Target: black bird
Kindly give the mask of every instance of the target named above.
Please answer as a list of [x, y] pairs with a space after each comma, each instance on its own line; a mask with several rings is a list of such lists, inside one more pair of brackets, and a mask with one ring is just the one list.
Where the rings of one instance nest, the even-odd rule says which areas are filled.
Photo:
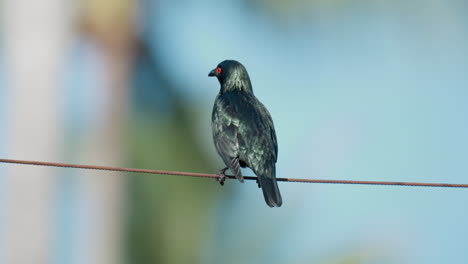
[[225, 60], [210, 72], [208, 76], [216, 76], [221, 85], [220, 91], [216, 98], [212, 114], [212, 127], [214, 143], [217, 150], [227, 167], [221, 170], [219, 180], [222, 186], [225, 179], [225, 170], [230, 169], [239, 181], [243, 182], [244, 178], [239, 167], [250, 167], [258, 178], [257, 182], [262, 189], [266, 203], [271, 207], [281, 207], [282, 199], [277, 185], [275, 164], [277, 160], [278, 151], [276, 134], [271, 116], [267, 109], [254, 95], [250, 79], [246, 69], [241, 63], [233, 60]]

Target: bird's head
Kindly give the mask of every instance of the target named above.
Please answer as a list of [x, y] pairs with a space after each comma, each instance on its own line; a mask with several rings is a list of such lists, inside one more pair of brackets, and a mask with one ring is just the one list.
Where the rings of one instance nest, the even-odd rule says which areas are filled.
[[226, 60], [217, 65], [218, 66], [207, 75], [211, 77], [217, 77], [221, 85], [221, 93], [232, 91], [241, 91], [252, 92], [252, 87], [250, 79], [246, 69], [242, 64], [237, 61], [233, 60]]

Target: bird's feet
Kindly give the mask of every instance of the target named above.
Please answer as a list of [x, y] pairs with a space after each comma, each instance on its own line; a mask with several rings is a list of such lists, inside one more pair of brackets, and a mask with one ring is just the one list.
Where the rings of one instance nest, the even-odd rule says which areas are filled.
[[259, 181], [257, 177], [256, 182], [258, 186], [258, 188], [261, 188], [260, 182]]
[[218, 174], [218, 178], [215, 179], [221, 184], [222, 187], [224, 184], [224, 182], [226, 179], [227, 178], [225, 174], [225, 171], [228, 170], [228, 167], [221, 169], [219, 173]]

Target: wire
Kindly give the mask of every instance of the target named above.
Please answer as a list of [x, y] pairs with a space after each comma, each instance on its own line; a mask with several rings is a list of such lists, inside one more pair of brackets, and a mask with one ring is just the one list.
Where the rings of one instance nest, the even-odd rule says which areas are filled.
[[[104, 166], [85, 165], [49, 162], [18, 160], [8, 159], [0, 159], [0, 163], [5, 163], [27, 165], [59, 167], [95, 170], [140, 173], [165, 175], [186, 176], [192, 177], [219, 178], [219, 174], [198, 173], [157, 170], [131, 168], [127, 168]], [[316, 183], [337, 184], [369, 185], [403, 186], [432, 187], [459, 188], [468, 188], [468, 184], [431, 183], [417, 182], [401, 182], [379, 181], [369, 181], [347, 180], [310, 179], [284, 178], [278, 178], [275, 180], [282, 182]], [[251, 180], [256, 180], [258, 177], [248, 176], [244, 176], [244, 179]], [[226, 178], [235, 179], [235, 177], [231, 175], [226, 175]]]

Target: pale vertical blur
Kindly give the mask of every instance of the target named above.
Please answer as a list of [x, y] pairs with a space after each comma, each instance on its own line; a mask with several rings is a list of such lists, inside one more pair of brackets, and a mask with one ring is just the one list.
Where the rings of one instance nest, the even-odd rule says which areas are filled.
[[[8, 70], [8, 90], [6, 134], [8, 143], [5, 151], [9, 156], [33, 160], [60, 160], [60, 151], [63, 139], [63, 129], [61, 105], [61, 71], [64, 61], [64, 56], [70, 43], [70, 32], [71, 24], [68, 6], [63, 1], [55, 0], [32, 1], [24, 0], [5, 0], [3, 8], [4, 28], [5, 65]], [[48, 168], [36, 168], [23, 166], [9, 168], [6, 180], [7, 190], [5, 205], [5, 233], [0, 239], [4, 240], [5, 249], [2, 263], [51, 263], [55, 244], [54, 225], [54, 195], [58, 179], [55, 170]]]
[[[87, 163], [111, 164], [117, 166], [125, 164], [127, 150], [125, 142], [129, 107], [129, 93], [130, 78], [134, 56], [134, 28], [133, 19], [135, 2], [126, 0], [88, 0], [83, 2], [80, 19], [80, 30], [86, 39], [90, 40], [99, 55], [97, 59], [100, 65], [99, 88], [103, 100], [98, 107], [99, 113], [96, 117], [95, 126], [87, 126], [83, 134], [81, 150], [76, 160]], [[80, 241], [82, 250], [80, 260], [84, 263], [106, 264], [121, 263], [125, 262], [125, 254], [123, 242], [126, 211], [126, 199], [125, 178], [121, 175], [117, 175], [106, 172], [91, 172], [81, 171], [82, 191], [78, 199], [87, 200], [85, 212], [86, 223], [91, 223], [84, 230]]]

